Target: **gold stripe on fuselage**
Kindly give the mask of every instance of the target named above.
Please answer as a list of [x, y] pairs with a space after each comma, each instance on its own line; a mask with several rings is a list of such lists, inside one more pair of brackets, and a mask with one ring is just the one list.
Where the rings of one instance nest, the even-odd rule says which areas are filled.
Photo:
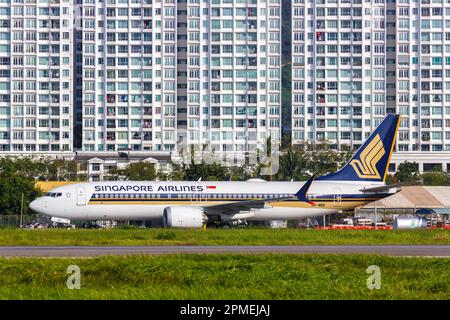
[[[340, 199], [343, 201], [333, 201], [332, 199], [328, 201], [312, 200], [313, 204], [301, 201], [291, 201], [267, 202], [269, 207], [290, 208], [312, 208], [344, 210], [350, 210], [356, 207], [367, 204], [372, 201], [376, 201], [377, 199], [350, 199]], [[228, 203], [236, 203], [236, 201], [192, 201], [188, 200], [182, 201], [177, 200], [167, 201], [153, 201], [156, 199], [149, 199], [149, 201], [144, 201], [137, 199], [136, 200], [132, 199], [124, 200], [125, 199], [110, 200], [106, 201], [106, 200], [97, 199], [94, 201], [89, 201], [89, 205], [170, 205], [186, 205], [191, 206], [225, 205]]]

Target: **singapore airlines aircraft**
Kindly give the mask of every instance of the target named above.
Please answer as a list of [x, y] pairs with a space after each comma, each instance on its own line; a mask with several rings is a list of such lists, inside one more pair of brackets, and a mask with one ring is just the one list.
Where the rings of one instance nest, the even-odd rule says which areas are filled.
[[384, 183], [393, 149], [400, 119], [399, 115], [388, 115], [384, 120], [359, 149], [348, 163], [339, 171], [304, 182], [159, 182], [154, 181], [144, 182], [98, 182], [74, 184], [56, 188], [29, 204], [32, 210], [52, 217], [79, 220], [143, 220], [162, 219], [165, 227], [202, 227], [207, 221], [224, 223], [228, 221], [240, 219], [261, 221], [268, 220], [291, 220], [324, 215], [352, 209], [383, 198], [397, 192], [394, 185], [388, 186]]

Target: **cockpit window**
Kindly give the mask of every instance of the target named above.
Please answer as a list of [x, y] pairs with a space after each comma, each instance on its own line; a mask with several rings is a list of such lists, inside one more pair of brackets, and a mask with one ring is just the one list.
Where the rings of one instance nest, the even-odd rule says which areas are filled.
[[62, 195], [62, 193], [48, 192], [49, 193], [45, 193], [44, 196], [52, 197], [54, 198], [61, 197]]

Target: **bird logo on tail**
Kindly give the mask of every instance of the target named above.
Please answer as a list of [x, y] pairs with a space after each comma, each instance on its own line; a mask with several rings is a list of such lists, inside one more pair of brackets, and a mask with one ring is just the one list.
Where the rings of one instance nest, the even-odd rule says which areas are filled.
[[380, 179], [381, 177], [376, 165], [385, 154], [386, 152], [382, 140], [379, 134], [374, 137], [374, 138], [360, 154], [360, 159], [355, 159], [351, 161], [351, 165], [355, 171], [359, 178], [370, 179]]

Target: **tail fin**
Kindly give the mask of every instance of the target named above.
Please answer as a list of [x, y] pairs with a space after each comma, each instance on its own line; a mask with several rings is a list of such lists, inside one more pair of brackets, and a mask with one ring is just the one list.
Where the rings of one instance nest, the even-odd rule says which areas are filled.
[[344, 167], [338, 171], [318, 178], [315, 180], [348, 181], [364, 181], [383, 182], [385, 179], [393, 150], [395, 145], [395, 141], [400, 120], [400, 115], [389, 114], [357, 151], [350, 161]]

